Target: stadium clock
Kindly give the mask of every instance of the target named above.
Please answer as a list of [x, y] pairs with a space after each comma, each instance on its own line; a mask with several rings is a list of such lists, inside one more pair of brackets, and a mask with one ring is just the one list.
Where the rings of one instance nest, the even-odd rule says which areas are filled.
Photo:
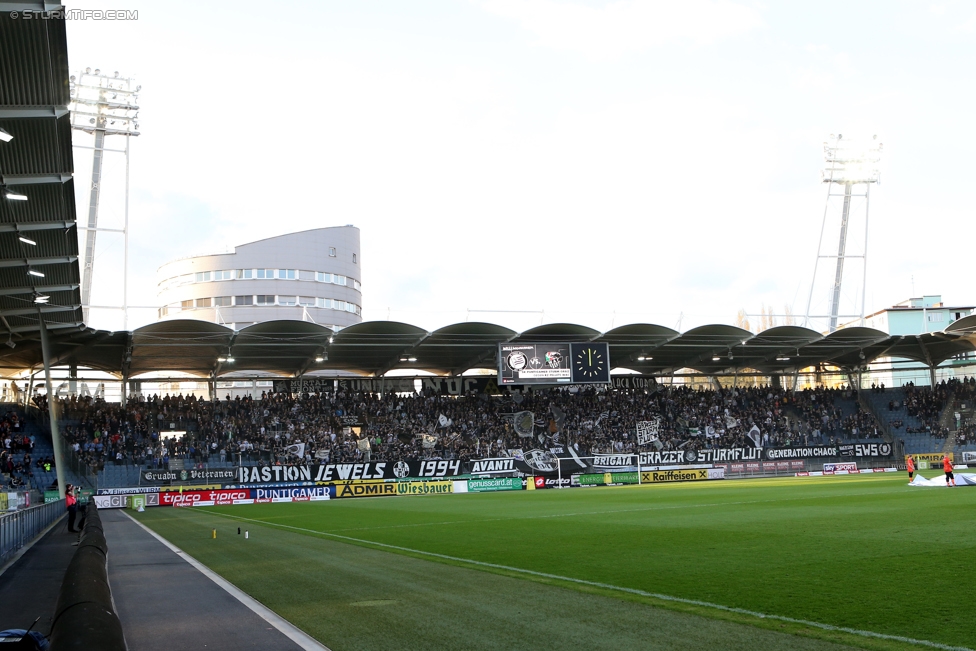
[[577, 383], [609, 383], [609, 361], [608, 348], [606, 344], [573, 344], [571, 348], [572, 364], [572, 382]]

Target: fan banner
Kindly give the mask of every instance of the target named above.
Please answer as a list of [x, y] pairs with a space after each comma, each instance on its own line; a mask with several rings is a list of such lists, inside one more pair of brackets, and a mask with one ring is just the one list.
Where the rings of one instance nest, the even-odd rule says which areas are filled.
[[652, 420], [646, 421], [638, 421], [636, 427], [638, 445], [646, 445], [658, 440], [661, 418], [659, 417]]
[[304, 482], [308, 483], [356, 480], [375, 480], [409, 478], [442, 478], [453, 477], [463, 474], [462, 462], [458, 460], [426, 460], [414, 461], [316, 464], [299, 466], [295, 465], [256, 467], [239, 467], [235, 477], [236, 483], [242, 485], [283, 483], [288, 482]]

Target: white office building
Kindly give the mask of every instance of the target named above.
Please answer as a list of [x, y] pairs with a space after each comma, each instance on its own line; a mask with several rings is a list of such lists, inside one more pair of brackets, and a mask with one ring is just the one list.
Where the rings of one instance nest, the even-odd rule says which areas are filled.
[[178, 319], [197, 319], [225, 325], [238, 330], [255, 323], [276, 320], [305, 320], [337, 330], [361, 322], [362, 299], [361, 280], [360, 231], [357, 227], [348, 226], [321, 228], [278, 236], [238, 246], [230, 253], [187, 257], [172, 261], [160, 267], [158, 273], [159, 320]]

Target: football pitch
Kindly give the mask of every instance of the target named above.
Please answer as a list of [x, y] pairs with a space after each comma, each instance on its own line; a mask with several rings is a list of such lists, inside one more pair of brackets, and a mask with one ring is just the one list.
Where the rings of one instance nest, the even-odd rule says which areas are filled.
[[333, 650], [577, 648], [636, 649], [841, 649], [976, 648], [972, 598], [967, 589], [976, 561], [975, 488], [912, 488], [904, 473], [890, 474], [700, 482], [662, 485], [429, 496], [354, 499], [228, 507], [154, 508], [135, 518]]

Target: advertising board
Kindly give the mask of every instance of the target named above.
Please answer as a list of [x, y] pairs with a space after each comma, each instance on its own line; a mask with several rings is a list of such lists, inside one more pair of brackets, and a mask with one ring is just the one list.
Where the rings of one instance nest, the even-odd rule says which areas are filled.
[[333, 484], [336, 498], [349, 498], [368, 497], [391, 496], [397, 495], [396, 482], [374, 481], [348, 481], [346, 482], [337, 482]]
[[639, 472], [609, 472], [607, 473], [601, 473], [583, 474], [579, 475], [578, 482], [580, 486], [593, 486], [608, 485], [631, 484], [639, 483]]
[[159, 493], [159, 502], [161, 506], [201, 506], [230, 505], [252, 499], [251, 489], [225, 489], [221, 490], [175, 492], [171, 491]]
[[502, 478], [493, 478], [473, 479], [467, 480], [467, 488], [468, 492], [494, 492], [499, 491], [522, 490], [523, 486], [523, 482], [521, 478], [515, 477], [504, 477]]
[[705, 480], [716, 479], [724, 479], [724, 468], [712, 468], [710, 469], [682, 470], [652, 471], [641, 473], [641, 483], [652, 483]]
[[855, 473], [858, 471], [856, 462], [842, 462], [838, 463], [831, 463], [823, 464], [823, 474], [838, 474]]
[[403, 496], [424, 495], [440, 495], [453, 493], [454, 485], [454, 481], [424, 481], [414, 482], [407, 481], [394, 483], [397, 495]]
[[334, 486], [314, 486], [310, 487], [272, 488], [260, 488], [250, 489], [251, 495], [255, 501], [260, 500], [289, 498], [293, 501], [314, 501], [327, 500], [336, 495], [336, 490]]

